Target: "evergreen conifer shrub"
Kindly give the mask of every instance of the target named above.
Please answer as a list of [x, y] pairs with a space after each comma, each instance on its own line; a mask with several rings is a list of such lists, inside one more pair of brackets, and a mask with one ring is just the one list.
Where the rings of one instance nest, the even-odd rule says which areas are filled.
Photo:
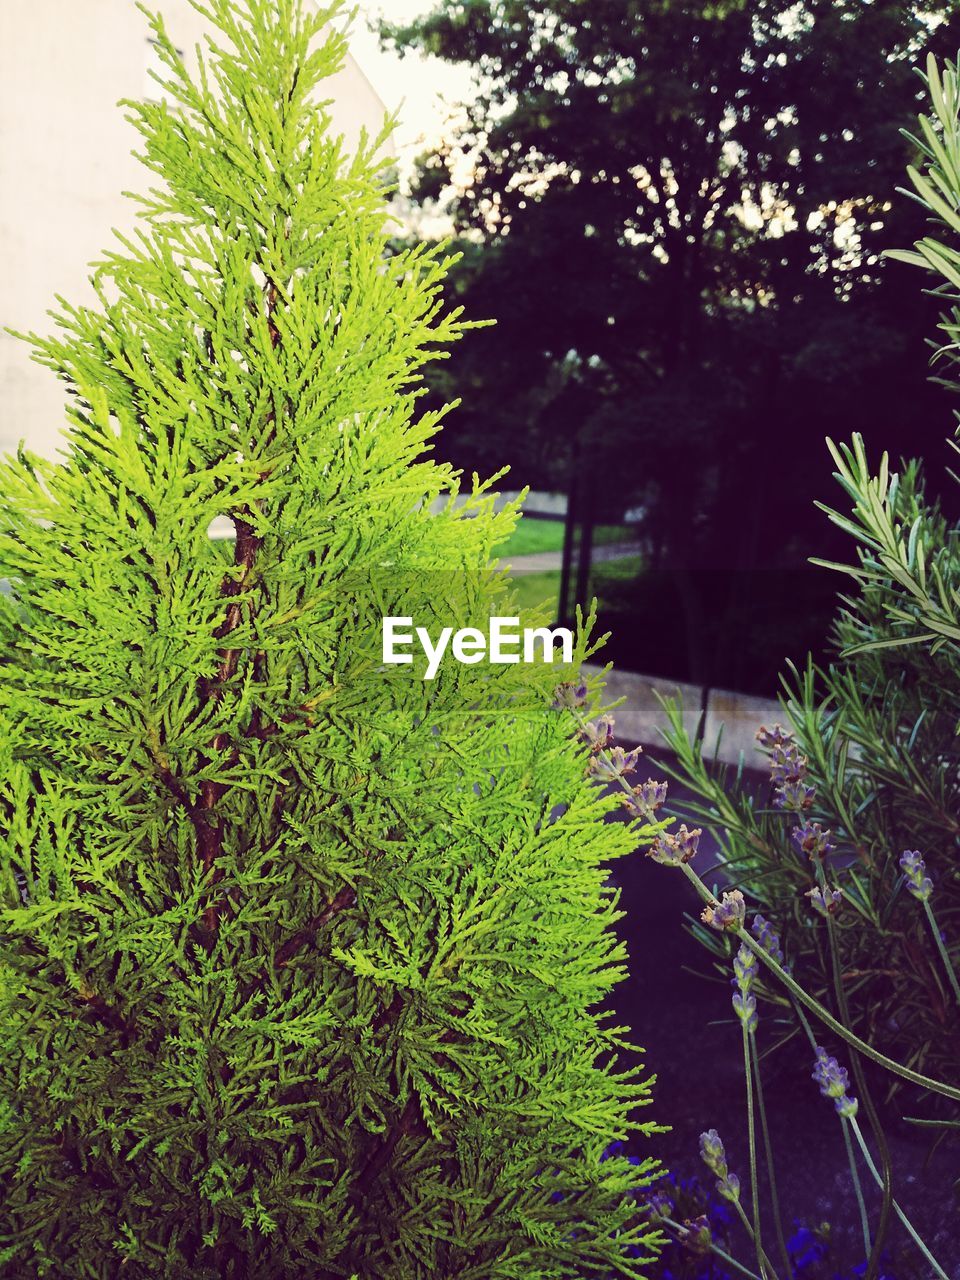
[[[165, 66], [165, 100], [127, 104], [157, 184], [142, 201], [144, 225], [95, 267], [96, 307], [59, 304], [57, 336], [30, 339], [69, 392], [68, 429], [55, 463], [21, 452], [0, 470], [1, 679], [0, 684], [0, 1276], [211, 1277], [506, 1280], [639, 1274], [657, 1238], [640, 1203], [653, 1166], [611, 1151], [611, 1143], [652, 1127], [635, 1117], [649, 1090], [601, 1006], [625, 964], [605, 863], [634, 849], [645, 829], [607, 821], [615, 801], [589, 778], [590, 745], [555, 691], [590, 650], [584, 628], [571, 666], [445, 663], [426, 681], [422, 663], [384, 667], [380, 631], [384, 616], [410, 616], [430, 631], [511, 613], [509, 585], [490, 558], [513, 520], [478, 483], [460, 505], [456, 475], [427, 456], [442, 414], [417, 414], [419, 370], [465, 327], [442, 303], [443, 253], [389, 250], [380, 140], [365, 140], [351, 158], [331, 132], [322, 85], [346, 52], [327, 9], [292, 0], [207, 0], [214, 36], [193, 79], [157, 16], [149, 20]], [[209, 536], [217, 517], [234, 536]]]

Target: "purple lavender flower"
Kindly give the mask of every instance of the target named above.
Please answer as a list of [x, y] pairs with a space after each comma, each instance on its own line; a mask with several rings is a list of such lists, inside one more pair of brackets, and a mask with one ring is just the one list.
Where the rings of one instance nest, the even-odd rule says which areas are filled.
[[706, 1215], [702, 1214], [696, 1218], [685, 1220], [683, 1224], [684, 1233], [680, 1240], [683, 1246], [698, 1255], [703, 1255], [710, 1251], [712, 1240], [712, 1233], [709, 1221]]
[[843, 893], [838, 889], [828, 890], [826, 893], [818, 886], [808, 890], [805, 894], [810, 900], [813, 907], [818, 913], [825, 917], [836, 916], [839, 912], [843, 903]]
[[718, 930], [739, 931], [745, 921], [746, 907], [744, 896], [740, 890], [722, 893], [720, 901], [707, 906], [701, 914], [701, 921]]
[[582, 683], [575, 683], [567, 681], [556, 687], [553, 704], [553, 708], [559, 710], [572, 710], [582, 707], [585, 703], [587, 695], [586, 685]]
[[639, 789], [642, 793], [645, 802], [652, 811], [658, 810], [666, 800], [668, 789], [667, 781], [656, 781], [649, 778]]
[[[797, 1275], [806, 1274], [811, 1267], [827, 1258], [828, 1247], [823, 1237], [803, 1224], [796, 1224], [797, 1229], [786, 1243], [789, 1256]], [[866, 1264], [862, 1268], [855, 1268], [851, 1275], [863, 1274]], [[840, 1276], [835, 1276], [835, 1280], [841, 1280]]]
[[628, 753], [622, 747], [616, 746], [602, 754], [596, 755], [592, 758], [587, 770], [588, 774], [604, 781], [612, 782], [635, 770], [642, 748], [638, 746]]
[[700, 1134], [700, 1155], [704, 1163], [717, 1179], [716, 1187], [719, 1194], [730, 1201], [738, 1201], [740, 1192], [740, 1183], [737, 1175], [729, 1172], [724, 1146], [716, 1129], [711, 1129]]
[[683, 823], [677, 832], [662, 832], [646, 852], [647, 856], [662, 865], [675, 866], [691, 861], [697, 851], [699, 839], [702, 833], [701, 829], [689, 829]]
[[672, 1216], [674, 1209], [674, 1203], [670, 1196], [662, 1191], [655, 1191], [650, 1195], [647, 1205], [648, 1214], [651, 1220], [655, 1221]]
[[825, 858], [835, 847], [830, 839], [831, 831], [823, 829], [819, 822], [807, 822], [796, 828], [792, 833], [792, 838], [799, 851], [807, 856], [812, 860]]
[[757, 912], [752, 919], [751, 932], [765, 952], [777, 963], [782, 967], [785, 966], [785, 958], [778, 935], [769, 922]]
[[605, 748], [612, 742], [614, 723], [614, 719], [608, 713], [593, 721], [585, 723], [580, 731], [582, 736], [590, 746], [591, 751], [597, 752]]
[[736, 990], [732, 998], [733, 1007], [741, 1023], [748, 1033], [755, 1032], [758, 1022], [756, 997], [752, 994], [752, 987], [757, 974], [758, 960], [756, 954], [743, 942], [733, 960], [734, 976], [732, 983]]
[[787, 743], [774, 745], [771, 754], [771, 780], [775, 783], [782, 783], [790, 781], [798, 781], [805, 776], [807, 768], [807, 758], [802, 755], [796, 742], [791, 740]]
[[816, 789], [798, 779], [786, 779], [775, 789], [773, 801], [775, 807], [798, 813], [805, 811], [812, 806], [816, 796]]
[[762, 725], [756, 734], [756, 739], [761, 747], [768, 750], [778, 746], [782, 746], [793, 740], [793, 736], [788, 730], [784, 730], [780, 724], [776, 723], [772, 729]]
[[660, 782], [649, 779], [642, 784], [633, 788], [629, 794], [623, 793], [619, 795], [620, 803], [629, 810], [632, 816], [648, 821], [654, 820], [656, 813], [666, 800], [668, 784], [664, 781]]
[[926, 902], [930, 899], [933, 888], [933, 881], [926, 873], [925, 861], [920, 852], [916, 850], [906, 850], [900, 855], [899, 864], [905, 876], [907, 891], [920, 902]]
[[758, 959], [753, 950], [746, 943], [742, 943], [733, 961], [734, 975], [734, 984], [744, 993], [750, 990], [758, 971]]
[[773, 804], [778, 808], [800, 813], [812, 806], [816, 793], [815, 788], [805, 782], [807, 771], [807, 758], [803, 756], [792, 734], [777, 724], [772, 731], [764, 727], [756, 734], [760, 745], [770, 751], [770, 774], [774, 787]]
[[720, 1177], [725, 1176], [727, 1168], [724, 1146], [717, 1130], [711, 1129], [701, 1133], [699, 1141], [701, 1158], [711, 1172]]
[[833, 1099], [836, 1111], [842, 1117], [851, 1119], [857, 1115], [858, 1103], [856, 1098], [848, 1094], [849, 1078], [846, 1069], [840, 1066], [837, 1059], [828, 1054], [824, 1048], [815, 1046], [816, 1058], [812, 1077], [818, 1085], [822, 1096]]
[[750, 1035], [756, 1031], [758, 1023], [757, 1004], [756, 997], [752, 994], [743, 994], [736, 992], [732, 998], [732, 1004], [735, 1012], [742, 1025]]

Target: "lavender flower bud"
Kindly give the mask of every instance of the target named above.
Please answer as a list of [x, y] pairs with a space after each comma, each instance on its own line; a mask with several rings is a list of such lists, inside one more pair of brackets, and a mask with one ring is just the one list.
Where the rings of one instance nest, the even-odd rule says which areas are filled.
[[648, 857], [662, 865], [677, 866], [691, 861], [697, 851], [699, 839], [702, 833], [701, 829], [689, 829], [683, 823], [676, 833], [670, 832], [662, 832], [646, 852]]
[[667, 783], [650, 780], [632, 789], [628, 794], [620, 790], [618, 796], [619, 802], [628, 810], [631, 816], [647, 822], [655, 821], [657, 811], [665, 801], [667, 793]]
[[751, 1034], [756, 1031], [758, 1023], [757, 1004], [755, 996], [751, 994], [743, 994], [736, 992], [732, 998], [733, 1008], [743, 1027]]
[[653, 1222], [672, 1216], [674, 1209], [674, 1203], [670, 1196], [661, 1191], [651, 1193], [647, 1206], [648, 1215]]
[[633, 788], [630, 795], [622, 794], [620, 798], [621, 802], [636, 816], [647, 819], [652, 819], [666, 800], [668, 785], [665, 781], [658, 782], [653, 779], [649, 779], [641, 785]]
[[838, 889], [831, 889], [825, 894], [819, 886], [808, 890], [805, 894], [810, 900], [814, 909], [824, 917], [835, 916], [839, 914], [843, 901], [843, 893]]
[[756, 955], [746, 943], [742, 943], [733, 961], [734, 975], [733, 984], [745, 995], [751, 988], [758, 971], [758, 960]]
[[815, 788], [804, 781], [807, 771], [807, 758], [801, 754], [793, 735], [778, 724], [772, 729], [763, 728], [756, 734], [760, 745], [771, 752], [770, 771], [771, 780], [775, 785], [773, 801], [775, 807], [798, 813], [802, 813], [812, 805], [816, 794]]
[[735, 890], [731, 892], [724, 892], [720, 901], [707, 906], [701, 914], [702, 922], [718, 930], [739, 931], [745, 920], [746, 906], [742, 891]]
[[756, 734], [756, 739], [761, 747], [768, 750], [777, 746], [781, 746], [793, 741], [793, 736], [777, 722], [772, 729], [762, 725]]
[[807, 768], [807, 758], [800, 753], [799, 748], [794, 741], [788, 743], [774, 745], [771, 755], [771, 780], [776, 783], [801, 780], [806, 774]]
[[710, 1171], [716, 1176], [721, 1178], [726, 1176], [727, 1166], [724, 1146], [717, 1130], [711, 1129], [701, 1133], [699, 1141], [701, 1159]]
[[716, 1129], [711, 1129], [700, 1134], [700, 1155], [704, 1163], [717, 1179], [716, 1187], [719, 1194], [732, 1201], [739, 1199], [740, 1183], [737, 1175], [729, 1172], [724, 1147]]
[[820, 823], [814, 822], [804, 824], [792, 831], [792, 838], [801, 853], [805, 854], [812, 860], [825, 858], [835, 847], [830, 839], [831, 831], [823, 829]]
[[602, 754], [594, 756], [591, 760], [587, 770], [588, 774], [601, 780], [612, 782], [635, 770], [642, 748], [638, 746], [628, 753], [621, 747], [617, 746]]
[[756, 1000], [752, 993], [753, 982], [757, 975], [758, 960], [755, 954], [746, 944], [742, 943], [733, 961], [734, 975], [732, 983], [736, 990], [732, 998], [733, 1008], [745, 1029], [751, 1033], [756, 1030], [758, 1021]]
[[783, 967], [786, 963], [778, 935], [768, 921], [758, 913], [754, 915], [751, 927], [751, 932], [765, 952], [777, 963]]
[[712, 1242], [712, 1233], [707, 1215], [701, 1215], [696, 1218], [685, 1220], [683, 1224], [684, 1232], [681, 1242], [684, 1246], [699, 1255], [706, 1254], [710, 1250]]
[[786, 779], [775, 790], [773, 800], [774, 806], [783, 809], [793, 812], [800, 813], [811, 807], [816, 797], [816, 789], [812, 786], [806, 784], [799, 779]]
[[908, 892], [920, 902], [926, 902], [930, 899], [933, 888], [933, 881], [926, 873], [925, 861], [920, 852], [916, 850], [906, 850], [900, 855], [899, 864], [904, 873]]
[[568, 681], [560, 684], [556, 689], [552, 708], [559, 710], [573, 710], [581, 707], [585, 704], [587, 693], [586, 685], [582, 683], [575, 684]]
[[596, 752], [605, 748], [611, 743], [613, 734], [614, 720], [611, 715], [603, 715], [594, 722], [588, 722], [584, 724], [580, 732], [582, 737], [586, 740], [592, 751]]
[[840, 1066], [836, 1058], [830, 1056], [821, 1046], [815, 1046], [816, 1058], [812, 1077], [818, 1085], [822, 1096], [833, 1099], [836, 1111], [840, 1116], [852, 1119], [857, 1114], [858, 1103], [856, 1098], [848, 1094], [849, 1078], [846, 1069]]

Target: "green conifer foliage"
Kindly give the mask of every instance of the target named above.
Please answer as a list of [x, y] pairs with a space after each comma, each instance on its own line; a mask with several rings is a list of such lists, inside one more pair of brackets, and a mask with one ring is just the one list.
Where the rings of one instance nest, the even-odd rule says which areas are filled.
[[[0, 472], [1, 679], [0, 684], [0, 1274], [4, 1277], [264, 1277], [498, 1280], [640, 1274], [655, 1237], [636, 1194], [653, 1171], [607, 1149], [637, 1130], [649, 1083], [622, 1061], [623, 1035], [599, 1010], [625, 963], [605, 863], [634, 849], [644, 830], [606, 820], [615, 801], [584, 777], [590, 753], [568, 711], [554, 706], [558, 667], [444, 664], [430, 682], [419, 667], [382, 667], [380, 619], [410, 615], [429, 628], [510, 612], [508, 586], [490, 556], [517, 513], [498, 513], [481, 485], [456, 506], [457, 477], [427, 456], [440, 416], [417, 414], [419, 369], [464, 327], [442, 304], [443, 254], [417, 250], [391, 255], [377, 140], [345, 157], [323, 104], [323, 81], [341, 64], [346, 42], [329, 24], [336, 11], [293, 0], [209, 0], [203, 11], [217, 33], [193, 80], [157, 17], [150, 21], [168, 72], [164, 101], [128, 104], [157, 184], [144, 201], [144, 229], [96, 265], [97, 308], [60, 304], [58, 337], [30, 339], [70, 392], [65, 450], [56, 464], [19, 452]], [[213, 517], [228, 518], [236, 537], [210, 538]]]

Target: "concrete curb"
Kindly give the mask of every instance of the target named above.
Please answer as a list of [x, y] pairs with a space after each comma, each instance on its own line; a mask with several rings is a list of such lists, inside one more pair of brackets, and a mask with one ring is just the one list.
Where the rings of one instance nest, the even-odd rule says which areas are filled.
[[[691, 737], [696, 736], [702, 715], [705, 752], [712, 759], [720, 737], [716, 758], [723, 764], [738, 765], [742, 758], [745, 768], [766, 770], [767, 756], [758, 750], [755, 735], [758, 727], [784, 719], [778, 701], [740, 693], [655, 678], [614, 668], [607, 677], [605, 691], [607, 701], [625, 700], [616, 713], [616, 733], [619, 740], [651, 747], [664, 747], [663, 731], [668, 725], [657, 697], [681, 697], [684, 727]], [[601, 667], [587, 663], [584, 673], [599, 674]]]

